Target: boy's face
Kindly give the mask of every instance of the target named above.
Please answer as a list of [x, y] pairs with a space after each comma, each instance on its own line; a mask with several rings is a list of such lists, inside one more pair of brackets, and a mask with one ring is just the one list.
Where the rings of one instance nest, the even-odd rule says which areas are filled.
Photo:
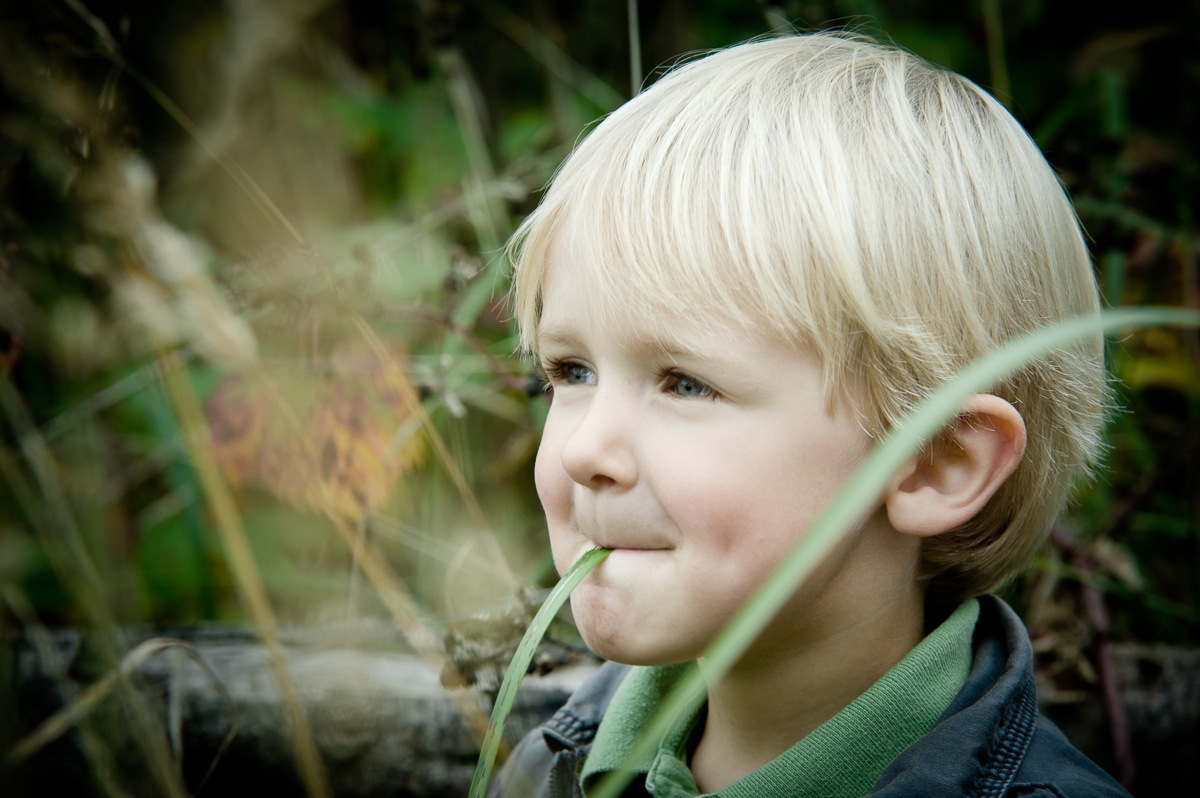
[[[869, 448], [870, 439], [845, 411], [833, 416], [825, 410], [820, 367], [810, 352], [746, 329], [725, 325], [704, 312], [643, 318], [600, 312], [578, 260], [558, 247], [548, 267], [537, 344], [554, 392], [536, 464], [536, 485], [546, 513], [554, 559], [560, 574], [592, 546], [612, 547], [613, 552], [572, 594], [573, 615], [588, 645], [602, 657], [635, 664], [660, 664], [697, 658], [841, 486]], [[790, 639], [856, 601], [870, 577], [841, 578], [824, 566], [773, 623], [780, 639]], [[863, 529], [887, 524], [877, 504], [863, 522]]]

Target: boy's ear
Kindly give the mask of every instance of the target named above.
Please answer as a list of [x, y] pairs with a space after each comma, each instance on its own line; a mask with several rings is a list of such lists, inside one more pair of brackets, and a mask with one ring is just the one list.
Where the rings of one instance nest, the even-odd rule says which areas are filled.
[[932, 536], [954, 529], [977, 515], [1019, 464], [1026, 445], [1026, 430], [1022, 416], [1010, 403], [994, 395], [978, 394], [969, 399], [954, 422], [917, 455], [889, 482], [885, 496], [885, 505], [890, 523], [897, 531], [914, 536]]

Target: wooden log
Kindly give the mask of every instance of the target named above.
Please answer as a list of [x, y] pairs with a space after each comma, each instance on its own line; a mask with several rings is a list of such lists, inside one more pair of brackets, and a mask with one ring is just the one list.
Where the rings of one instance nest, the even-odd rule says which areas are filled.
[[[435, 667], [407, 651], [395, 627], [382, 623], [358, 623], [345, 626], [294, 629], [284, 634], [288, 664], [310, 718], [334, 794], [342, 798], [462, 796], [467, 792], [478, 751]], [[267, 794], [284, 798], [303, 795], [278, 695], [263, 647], [249, 630], [211, 625], [165, 635], [185, 641], [213, 672], [236, 707], [241, 728], [221, 758], [203, 794], [234, 798]], [[1200, 649], [1122, 644], [1115, 649], [1138, 770], [1137, 794], [1142, 797], [1188, 794], [1200, 774]], [[109, 752], [109, 765], [86, 760], [76, 728], [15, 768], [7, 767], [0, 776], [0, 794], [7, 796], [98, 795], [97, 776], [105, 776], [131, 796], [158, 796], [117, 700], [109, 698], [90, 715], [86, 725]], [[186, 786], [195, 789], [229, 729], [230, 710], [208, 674], [180, 652], [163, 652], [136, 665], [132, 682], [175, 747]], [[11, 744], [61, 707], [61, 689], [77, 692], [101, 676], [85, 636], [65, 630], [53, 635], [53, 647], [67, 667], [64, 685], [25, 638], [8, 641], [16, 700], [2, 739]], [[1043, 690], [1043, 709], [1079, 747], [1104, 767], [1115, 766], [1103, 708], [1097, 696], [1087, 692], [1064, 694]], [[550, 715], [598, 664], [582, 658], [544, 675], [527, 677], [508, 727], [511, 741]], [[486, 696], [472, 691], [471, 697], [486, 714], [490, 709]]]

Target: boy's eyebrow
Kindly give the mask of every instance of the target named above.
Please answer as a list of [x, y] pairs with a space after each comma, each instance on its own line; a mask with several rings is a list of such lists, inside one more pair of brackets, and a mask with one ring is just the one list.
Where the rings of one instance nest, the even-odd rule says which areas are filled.
[[[633, 348], [643, 354], [651, 354], [676, 359], [682, 359], [699, 356], [697, 350], [674, 336], [660, 333], [653, 338], [643, 341], [639, 339], [633, 344]], [[575, 349], [581, 345], [581, 339], [570, 325], [551, 323], [549, 324], [539, 324], [535, 332], [534, 341], [539, 351], [548, 346], [555, 346]]]
[[578, 344], [579, 339], [568, 326], [559, 324], [545, 324], [539, 323], [534, 333], [534, 343], [539, 351], [549, 344], [564, 346], [572, 346]]

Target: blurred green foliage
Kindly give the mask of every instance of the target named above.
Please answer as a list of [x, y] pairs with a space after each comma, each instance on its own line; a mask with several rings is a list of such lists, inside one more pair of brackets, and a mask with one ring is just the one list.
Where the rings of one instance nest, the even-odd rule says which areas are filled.
[[[246, 381], [243, 402], [208, 419], [228, 436], [217, 455], [310, 470], [315, 488], [308, 498], [285, 495], [269, 479], [233, 478], [237, 509], [278, 616], [302, 620], [386, 613], [336, 529], [347, 522], [398, 575], [436, 627], [504, 600], [520, 584], [554, 581], [529, 475], [543, 408], [531, 394], [502, 301], [505, 265], [499, 248], [583, 129], [684, 52], [729, 44], [782, 28], [846, 27], [893, 40], [994, 90], [1042, 146], [1078, 205], [1109, 304], [1200, 305], [1196, 220], [1200, 10], [1192, 3], [1159, 3], [1112, 16], [1076, 0], [967, 3], [854, 1], [641, 3], [639, 21], [644, 79], [631, 75], [625, 4], [597, 0], [189, 3], [105, 2], [9, 3], [0, 16], [0, 371], [0, 584], [26, 597], [44, 623], [180, 622], [241, 617], [244, 611], [202, 480], [184, 442], [185, 417], [162, 385], [163, 371], [179, 367], [202, 402], [233, 378]], [[1054, 632], [1052, 606], [1068, 606], [1081, 579], [1104, 586], [1118, 637], [1200, 643], [1200, 351], [1195, 334], [1155, 329], [1119, 337], [1111, 357], [1124, 407], [1113, 419], [1109, 467], [1082, 497], [1069, 523], [1088, 553], [1088, 568], [1054, 546], [1012, 597]], [[393, 400], [316, 421], [360, 377]], [[372, 462], [386, 499], [338, 505], [329, 485], [365, 497], [354, 477]], [[292, 432], [295, 446], [251, 438], [267, 423]], [[420, 413], [395, 396], [402, 386], [420, 399]], [[367, 430], [384, 442], [372, 448], [361, 442]]]

